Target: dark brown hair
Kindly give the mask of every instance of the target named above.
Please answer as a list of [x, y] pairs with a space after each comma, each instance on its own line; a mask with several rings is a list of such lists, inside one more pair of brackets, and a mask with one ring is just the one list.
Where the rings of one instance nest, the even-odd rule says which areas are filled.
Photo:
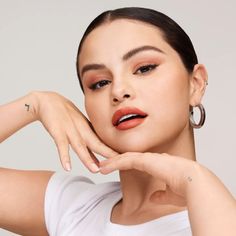
[[79, 65], [78, 61], [80, 52], [84, 41], [91, 31], [103, 24], [107, 22], [111, 22], [118, 19], [128, 19], [135, 20], [150, 24], [155, 26], [162, 31], [164, 39], [179, 55], [187, 71], [190, 73], [192, 72], [194, 65], [198, 63], [197, 55], [196, 54], [192, 43], [189, 37], [185, 32], [176, 22], [166, 15], [160, 12], [151, 9], [136, 7], [129, 7], [125, 8], [121, 8], [113, 10], [106, 11], [97, 16], [89, 25], [86, 30], [80, 42], [77, 55], [77, 63], [76, 65], [78, 78], [83, 91], [79, 70]]

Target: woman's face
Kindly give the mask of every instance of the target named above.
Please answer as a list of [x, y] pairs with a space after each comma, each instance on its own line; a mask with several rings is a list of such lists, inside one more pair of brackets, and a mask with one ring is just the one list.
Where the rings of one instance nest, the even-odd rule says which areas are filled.
[[129, 151], [167, 151], [177, 140], [189, 131], [189, 99], [190, 95], [189, 82], [190, 75], [186, 70], [177, 52], [163, 39], [162, 34], [156, 27], [148, 24], [132, 20], [121, 19], [101, 25], [90, 33], [84, 42], [79, 58], [79, 68], [85, 95], [85, 107], [90, 120], [96, 132], [102, 141], [117, 151], [121, 153]]

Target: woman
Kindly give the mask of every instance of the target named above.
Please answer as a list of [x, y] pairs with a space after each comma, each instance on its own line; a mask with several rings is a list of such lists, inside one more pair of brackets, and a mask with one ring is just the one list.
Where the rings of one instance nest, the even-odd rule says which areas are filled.
[[[92, 131], [89, 123], [71, 102], [57, 94], [36, 92], [1, 108], [1, 114], [5, 111], [13, 113], [11, 117], [20, 117], [20, 120], [1, 118], [1, 141], [23, 126], [39, 119], [52, 136], [57, 144], [62, 163], [66, 170], [71, 169], [68, 153], [68, 144], [70, 144], [84, 163], [91, 171], [106, 174], [116, 170], [120, 170], [120, 183], [108, 183], [96, 185], [86, 178], [75, 176], [55, 174], [51, 172], [31, 172], [1, 169], [1, 206], [0, 223], [3, 228], [25, 235], [109, 235], [235, 235], [236, 203], [234, 198], [216, 176], [206, 168], [196, 162], [193, 132], [193, 128], [200, 127], [204, 124], [204, 109], [201, 102], [207, 83], [207, 74], [203, 65], [199, 64], [191, 41], [182, 29], [167, 16], [152, 10], [140, 8], [125, 8], [103, 13], [92, 22], [84, 34], [79, 47], [77, 65], [79, 80], [85, 96], [85, 107], [92, 126]], [[202, 118], [198, 124], [193, 119], [193, 107], [198, 107], [201, 111]], [[108, 159], [99, 162], [92, 152], [100, 153]], [[56, 114], [63, 115], [59, 121]]]

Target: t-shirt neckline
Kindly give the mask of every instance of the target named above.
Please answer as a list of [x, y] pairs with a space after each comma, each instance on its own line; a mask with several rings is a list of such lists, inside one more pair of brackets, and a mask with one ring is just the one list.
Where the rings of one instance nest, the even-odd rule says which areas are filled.
[[174, 213], [169, 214], [143, 223], [131, 225], [125, 225], [114, 223], [111, 221], [112, 211], [114, 207], [122, 198], [122, 194], [120, 190], [119, 189], [119, 193], [114, 195], [113, 199], [110, 203], [110, 206], [108, 207], [107, 220], [107, 226], [115, 228], [132, 228], [145, 227], [152, 224], [162, 224], [164, 220], [165, 222], [170, 221], [177, 217], [183, 217], [186, 215], [188, 215], [187, 210], [185, 210]]

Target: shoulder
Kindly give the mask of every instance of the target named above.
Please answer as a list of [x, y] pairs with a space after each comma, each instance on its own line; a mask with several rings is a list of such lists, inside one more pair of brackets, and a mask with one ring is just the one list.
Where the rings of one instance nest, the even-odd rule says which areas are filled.
[[45, 219], [48, 231], [49, 232], [55, 232], [60, 228], [62, 231], [62, 225], [67, 225], [69, 220], [72, 218], [67, 216], [76, 215], [76, 219], [78, 220], [82, 218], [99, 205], [98, 203], [104, 203], [104, 200], [109, 202], [116, 196], [120, 194], [120, 186], [119, 182], [110, 182], [106, 183], [96, 184], [90, 179], [86, 177], [74, 175], [66, 173], [54, 173], [50, 179], [46, 190], [45, 197]]
[[96, 184], [90, 179], [84, 176], [75, 175], [66, 173], [54, 173], [51, 177], [48, 183], [46, 191], [46, 198], [52, 194], [55, 195], [55, 193], [59, 193], [67, 195], [67, 194], [72, 195], [75, 197], [78, 195], [87, 194], [85, 195], [91, 194], [93, 194], [92, 195], [101, 193], [102, 194], [106, 194], [121, 190], [120, 189], [120, 183], [118, 182], [108, 182]]

